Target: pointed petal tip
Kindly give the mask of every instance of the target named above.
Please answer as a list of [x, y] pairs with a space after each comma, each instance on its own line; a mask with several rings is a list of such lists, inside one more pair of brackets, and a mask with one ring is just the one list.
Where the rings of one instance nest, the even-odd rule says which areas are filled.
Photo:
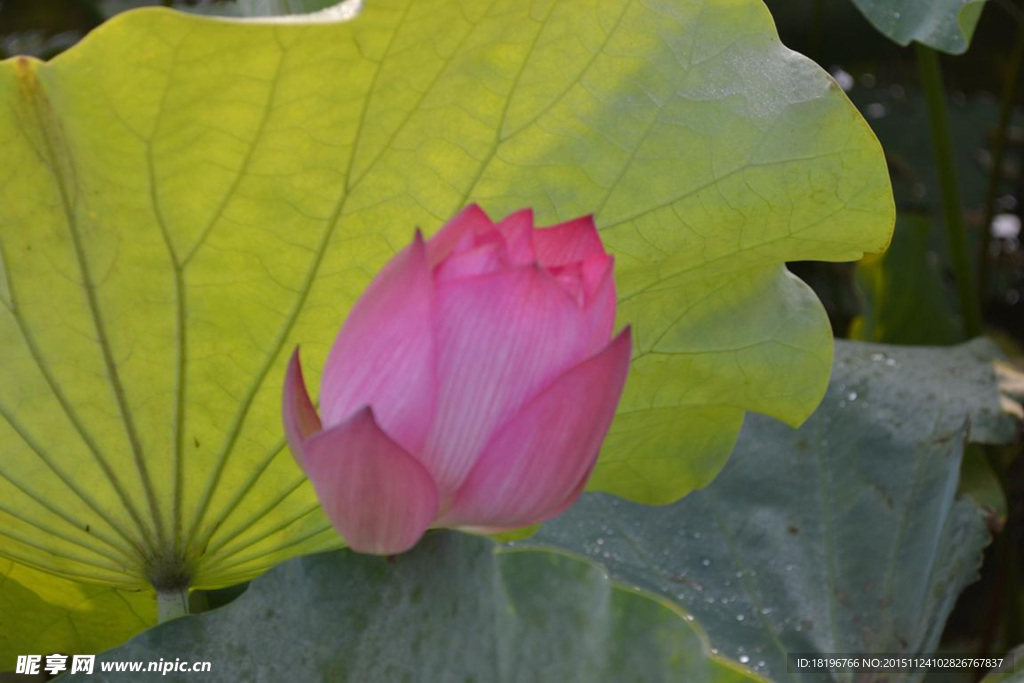
[[320, 390], [320, 405], [325, 426], [332, 427], [347, 419], [358, 409], [368, 404], [375, 406], [376, 416], [406, 448], [417, 449], [425, 435], [432, 414], [435, 391], [433, 325], [434, 307], [434, 282], [428, 255], [428, 246], [420, 236], [396, 254], [374, 279], [352, 308], [336, 338], [324, 367]]
[[423, 235], [422, 228], [416, 228], [413, 238], [409, 248], [410, 252], [413, 256], [415, 266], [422, 262], [425, 263], [427, 258], [427, 242]]
[[478, 202], [471, 202], [465, 206], [460, 213], [477, 212], [487, 217], [487, 214]]
[[610, 353], [616, 356], [621, 356], [624, 361], [626, 372], [628, 370], [632, 354], [632, 330], [630, 325], [626, 325], [610, 343], [603, 353]]
[[529, 207], [527, 208], [521, 209], [505, 216], [501, 222], [526, 218], [533, 226], [534, 222], [534, 210]]
[[538, 260], [533, 244], [533, 234], [535, 230], [534, 213], [531, 208], [526, 208], [507, 215], [495, 226], [502, 236], [510, 262], [514, 266], [523, 265]]
[[534, 243], [539, 259], [547, 266], [562, 266], [575, 262], [583, 261], [594, 256], [607, 254], [592, 215], [572, 219], [549, 227], [538, 229], [534, 235]]
[[294, 349], [290, 357], [287, 370], [287, 376], [296, 375], [301, 382], [302, 378], [301, 355], [301, 346], [297, 344]]
[[448, 222], [453, 223], [467, 221], [474, 223], [480, 220], [485, 220], [488, 224], [493, 226], [494, 222], [485, 210], [477, 203], [474, 202], [467, 205], [453, 218]]
[[288, 400], [300, 397], [300, 393], [308, 397], [308, 393], [304, 379], [301, 362], [300, 353], [300, 347], [296, 346], [290, 357], [286, 373], [283, 389], [284, 398], [287, 406]]
[[431, 237], [426, 242], [428, 260], [431, 267], [435, 267], [453, 252], [471, 247], [477, 234], [484, 232], [494, 227], [494, 223], [478, 204], [472, 203], [462, 209], [452, 218], [443, 224], [441, 228]]
[[320, 418], [309, 397], [301, 366], [299, 347], [297, 345], [291, 357], [282, 390], [282, 415], [286, 437], [291, 451], [298, 464], [305, 470], [305, 442], [322, 429]]
[[550, 227], [555, 228], [564, 227], [571, 228], [577, 232], [598, 233], [594, 214], [591, 213], [567, 220]]

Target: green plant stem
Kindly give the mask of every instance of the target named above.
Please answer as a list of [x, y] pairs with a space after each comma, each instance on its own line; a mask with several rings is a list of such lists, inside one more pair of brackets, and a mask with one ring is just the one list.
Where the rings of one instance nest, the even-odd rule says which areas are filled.
[[179, 590], [157, 591], [158, 619], [158, 623], [163, 623], [189, 614], [189, 597], [187, 587]]
[[972, 274], [971, 263], [952, 150], [949, 116], [939, 60], [937, 53], [929, 47], [915, 43], [920, 77], [929, 112], [935, 161], [938, 168], [944, 218], [959, 297], [965, 335], [968, 339], [981, 333], [981, 318], [977, 284]]
[[994, 138], [992, 154], [992, 167], [989, 175], [981, 237], [978, 255], [978, 285], [980, 296], [984, 298], [988, 296], [990, 281], [988, 263], [991, 238], [991, 227], [995, 214], [995, 207], [999, 186], [1002, 179], [1002, 168], [1009, 123], [1020, 84], [1021, 63], [1024, 59], [1024, 19], [1017, 17], [1017, 33], [1006, 70], [1001, 96], [1001, 105]]
[[[986, 658], [998, 651], [1019, 643], [1021, 638], [1021, 622], [1016, 606], [1020, 588], [1019, 581], [1019, 560], [1017, 542], [1020, 518], [1018, 510], [1010, 505], [1004, 526], [998, 531], [993, 530], [995, 537], [987, 560], [995, 569], [986, 613], [981, 629], [981, 642], [978, 654], [979, 658]], [[971, 445], [979, 450], [986, 458], [1002, 489], [1009, 500], [1011, 493], [1010, 476], [997, 448], [993, 446]], [[986, 671], [977, 670], [975, 678], [981, 681]]]

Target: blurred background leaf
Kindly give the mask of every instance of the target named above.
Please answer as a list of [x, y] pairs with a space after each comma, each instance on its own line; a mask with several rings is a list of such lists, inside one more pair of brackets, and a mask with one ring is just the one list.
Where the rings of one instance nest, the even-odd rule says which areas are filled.
[[155, 0], [142, 1], [135, 0], [97, 0], [96, 5], [103, 16], [108, 18], [121, 12], [146, 6], [162, 6], [195, 13], [216, 16], [248, 18], [285, 16], [310, 13], [341, 5], [351, 7], [350, 11], [354, 16], [357, 0], [351, 0], [341, 3], [337, 0], [174, 0], [167, 1]]
[[936, 257], [929, 249], [929, 235], [932, 230], [931, 220], [921, 215], [901, 214], [898, 218], [891, 247], [883, 254], [861, 259], [856, 268], [857, 283], [864, 296], [863, 314], [853, 322], [850, 331], [850, 339], [882, 343], [912, 345], [949, 345], [960, 341], [961, 324], [950, 310], [949, 300]]
[[855, 4], [879, 31], [900, 45], [909, 45], [913, 40], [947, 53], [960, 54], [967, 50], [986, 0], [852, 0]]
[[982, 683], [1021, 683], [1024, 679], [1024, 644], [1015, 648], [1006, 655], [1013, 658], [1012, 670], [999, 673], [992, 673], [988, 675], [983, 679]]

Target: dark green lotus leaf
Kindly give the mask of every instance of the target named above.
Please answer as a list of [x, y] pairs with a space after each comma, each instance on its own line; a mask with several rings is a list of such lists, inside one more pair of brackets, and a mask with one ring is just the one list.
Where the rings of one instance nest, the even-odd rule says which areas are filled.
[[852, 0], [855, 4], [878, 30], [900, 45], [907, 45], [915, 41], [951, 54], [961, 54], [967, 50], [986, 0]]
[[123, 681], [126, 674], [102, 674], [103, 663], [128, 660], [211, 661], [210, 673], [129, 674], [132, 681], [187, 681], [199, 677], [211, 683], [266, 680], [311, 683], [475, 682], [488, 683], [557, 681], [563, 683], [685, 681], [689, 683], [738, 683], [762, 680], [756, 674], [713, 653], [692, 618], [666, 602], [611, 583], [600, 567], [580, 558], [549, 551], [503, 551], [491, 540], [450, 532], [432, 533], [412, 552], [390, 559], [341, 551], [291, 560], [255, 580], [244, 595], [222, 609], [166, 623], [97, 658], [95, 675], [71, 676], [68, 681]]
[[544, 525], [527, 544], [552, 546], [587, 554], [605, 565], [614, 579], [662, 594], [695, 615], [716, 647], [772, 678], [787, 680], [786, 653], [933, 652], [953, 603], [964, 586], [974, 580], [988, 536], [983, 509], [971, 499], [956, 497], [964, 438], [994, 444], [1015, 438], [1016, 419], [1002, 412], [991, 359], [999, 354], [993, 343], [981, 339], [955, 348], [916, 348], [843, 342], [837, 345], [835, 369], [828, 394], [812, 418], [798, 430], [761, 416], [748, 419], [729, 465], [710, 486], [669, 507], [653, 508], [602, 495], [586, 495], [561, 518]]

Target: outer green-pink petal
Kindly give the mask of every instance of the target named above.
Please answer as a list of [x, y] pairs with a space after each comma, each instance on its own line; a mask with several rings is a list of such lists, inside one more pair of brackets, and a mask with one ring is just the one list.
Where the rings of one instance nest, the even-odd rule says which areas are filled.
[[309, 397], [302, 372], [299, 351], [297, 347], [290, 360], [283, 387], [282, 410], [285, 432], [291, 452], [300, 466], [305, 470], [305, 463], [303, 447], [304, 442], [321, 430], [321, 422]]
[[520, 413], [502, 427], [489, 442], [457, 495], [451, 508], [443, 514], [440, 523], [445, 526], [516, 527], [541, 521], [558, 513], [578, 494], [595, 461], [616, 409], [629, 367], [631, 345], [628, 327], [605, 350], [568, 371], [529, 403]]
[[395, 554], [408, 550], [418, 541], [434, 519], [438, 509], [438, 492], [433, 480], [424, 467], [412, 456], [380, 429], [370, 408], [365, 408], [345, 422], [306, 441], [304, 445], [306, 470], [328, 517], [353, 549], [359, 552], [377, 554]]

